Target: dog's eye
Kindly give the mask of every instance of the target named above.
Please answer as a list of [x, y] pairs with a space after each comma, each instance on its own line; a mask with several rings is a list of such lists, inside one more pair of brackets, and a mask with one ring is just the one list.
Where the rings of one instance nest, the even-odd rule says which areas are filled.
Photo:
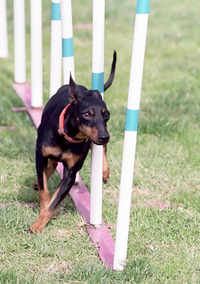
[[90, 119], [93, 115], [94, 117], [94, 112], [91, 108], [90, 110], [84, 112], [82, 115], [85, 119]]
[[106, 121], [109, 120], [110, 116], [110, 113], [109, 112], [105, 112], [104, 117], [104, 118]]
[[81, 115], [86, 119], [89, 119], [91, 115], [89, 112], [86, 112]]

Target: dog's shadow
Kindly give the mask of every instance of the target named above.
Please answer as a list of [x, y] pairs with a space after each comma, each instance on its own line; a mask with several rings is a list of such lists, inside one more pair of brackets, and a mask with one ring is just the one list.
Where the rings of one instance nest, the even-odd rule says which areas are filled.
[[[35, 190], [34, 187], [36, 179], [36, 178], [35, 174], [31, 176], [26, 178], [21, 188], [18, 193], [18, 200], [20, 201], [20, 205], [24, 205], [33, 208], [39, 212], [40, 205], [39, 204], [39, 194], [38, 190]], [[70, 210], [70, 212], [75, 212], [76, 210], [72, 199], [69, 194], [66, 197], [61, 203], [58, 207], [54, 215], [58, 215], [62, 213], [61, 212], [65, 213]], [[50, 178], [48, 182], [48, 189], [50, 193], [50, 196], [52, 196], [60, 181], [61, 181], [60, 176], [56, 171]]]

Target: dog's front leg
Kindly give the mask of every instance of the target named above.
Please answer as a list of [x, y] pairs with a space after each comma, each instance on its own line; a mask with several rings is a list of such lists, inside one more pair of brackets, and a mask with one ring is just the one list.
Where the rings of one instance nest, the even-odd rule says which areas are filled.
[[58, 187], [52, 197], [48, 205], [43, 209], [35, 223], [30, 227], [29, 232], [43, 232], [46, 225], [52, 216], [55, 210], [59, 204], [66, 196], [70, 190], [75, 181], [76, 172], [75, 172], [71, 170], [69, 172], [66, 168], [64, 171], [64, 177], [63, 179], [58, 186]]
[[110, 169], [109, 171], [109, 166], [107, 158], [107, 147], [106, 145], [107, 144], [103, 145], [103, 182], [106, 183], [107, 183], [109, 179]]

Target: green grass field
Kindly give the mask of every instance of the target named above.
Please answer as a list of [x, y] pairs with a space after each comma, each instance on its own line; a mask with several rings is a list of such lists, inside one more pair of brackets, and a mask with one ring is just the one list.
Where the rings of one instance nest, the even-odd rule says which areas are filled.
[[[23, 112], [17, 113], [12, 111], [12, 107], [21, 107], [22, 103], [13, 90], [12, 85], [14, 80], [13, 19], [13, 2], [7, 0], [9, 45], [10, 59], [0, 60], [0, 283], [89, 283], [93, 284], [124, 283], [200, 284], [200, 99], [200, 39], [199, 35], [200, 17], [200, 2], [193, 0], [162, 1], [151, 0], [141, 100], [132, 200], [132, 204], [139, 204], [131, 207], [131, 216], [126, 270], [119, 272], [115, 272], [103, 266], [85, 230], [84, 223], [69, 196], [64, 200], [42, 234], [29, 235], [25, 232], [37, 218], [39, 211], [38, 206], [29, 206], [38, 203], [38, 193], [32, 189], [36, 177], [34, 164], [36, 131], [27, 113]], [[107, 224], [116, 225], [125, 119], [129, 79], [136, 1], [107, 0], [106, 5], [105, 48], [105, 80], [109, 74], [113, 50], [117, 50], [118, 58], [116, 76], [113, 85], [105, 94], [105, 100], [111, 115], [108, 127], [111, 137], [108, 147], [108, 156], [111, 170], [110, 181], [103, 187], [103, 217]], [[74, 29], [74, 46], [76, 82], [91, 88], [92, 44], [92, 29]], [[50, 38], [50, 1], [43, 0], [43, 63], [44, 85], [44, 104], [49, 98]], [[73, 21], [74, 25], [92, 23], [92, 1], [78, 1], [73, 1]], [[26, 1], [27, 82], [30, 83], [30, 36], [29, 1]], [[90, 185], [90, 154], [81, 171], [81, 176], [88, 189]], [[52, 193], [59, 181], [58, 173], [49, 180], [49, 188]], [[114, 225], [110, 232], [115, 240]], [[7, 129], [8, 126], [15, 126], [14, 130]], [[161, 208], [155, 205], [164, 204]]]

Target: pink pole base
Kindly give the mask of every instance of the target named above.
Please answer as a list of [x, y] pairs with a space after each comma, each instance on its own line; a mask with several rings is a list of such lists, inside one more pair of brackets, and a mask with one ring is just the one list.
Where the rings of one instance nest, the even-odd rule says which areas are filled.
[[[106, 268], [113, 268], [114, 254], [114, 250], [115, 244], [109, 232], [103, 219], [102, 220], [102, 225], [99, 229], [89, 224], [90, 220], [90, 193], [84, 185], [80, 177], [78, 184], [73, 186], [69, 193], [78, 211], [87, 224], [86, 229], [100, 257], [103, 263], [105, 264]], [[41, 120], [43, 108], [35, 109], [31, 107], [31, 87], [27, 84], [12, 84], [15, 91], [21, 99], [25, 106], [25, 108], [14, 108], [15, 111], [19, 111], [26, 110], [29, 114], [37, 129]], [[63, 167], [62, 163], [58, 163], [57, 170], [62, 179], [63, 173]]]

